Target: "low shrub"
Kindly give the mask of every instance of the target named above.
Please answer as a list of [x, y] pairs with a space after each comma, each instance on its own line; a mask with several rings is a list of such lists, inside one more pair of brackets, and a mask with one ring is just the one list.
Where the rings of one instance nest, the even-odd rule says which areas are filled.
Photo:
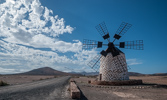
[[0, 86], [5, 86], [10, 84], [5, 83], [7, 82], [0, 81]]
[[45, 80], [42, 78], [40, 78], [40, 80]]

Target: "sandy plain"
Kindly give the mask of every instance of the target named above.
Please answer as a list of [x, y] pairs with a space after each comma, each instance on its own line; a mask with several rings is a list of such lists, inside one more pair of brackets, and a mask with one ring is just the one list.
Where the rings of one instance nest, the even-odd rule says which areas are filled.
[[10, 85], [20, 84], [27, 83], [31, 82], [36, 81], [47, 79], [53, 78], [56, 77], [52, 75], [52, 76], [37, 75], [0, 75], [0, 81], [2, 81], [8, 83]]
[[[165, 87], [156, 87], [156, 83], [158, 86], [159, 84], [162, 85], [167, 86], [167, 76], [130, 76], [130, 79], [142, 79], [144, 84], [150, 84], [148, 85], [127, 86], [106, 86], [92, 85], [88, 83], [88, 80], [94, 81], [97, 78], [93, 77], [75, 77], [73, 78], [81, 91], [82, 91], [82, 98], [78, 100], [167, 100], [167, 88]], [[20, 84], [31, 82], [38, 81], [46, 79], [55, 78], [55, 76], [51, 76], [35, 75], [0, 75], [0, 80], [6, 82], [11, 85]], [[152, 84], [154, 85], [151, 85]]]
[[92, 85], [88, 83], [88, 80], [94, 81], [95, 79], [96, 78], [88, 77], [83, 77], [75, 78], [73, 79], [77, 82], [76, 83], [82, 92], [82, 100], [167, 100], [167, 76], [131, 76], [130, 79], [142, 79], [144, 84], [142, 85], [123, 86], [112, 86], [96, 85]]

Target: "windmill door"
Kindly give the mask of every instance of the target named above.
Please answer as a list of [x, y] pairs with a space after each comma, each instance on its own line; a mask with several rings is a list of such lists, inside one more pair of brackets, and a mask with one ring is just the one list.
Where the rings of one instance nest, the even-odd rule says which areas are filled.
[[100, 81], [102, 78], [102, 74], [100, 74]]

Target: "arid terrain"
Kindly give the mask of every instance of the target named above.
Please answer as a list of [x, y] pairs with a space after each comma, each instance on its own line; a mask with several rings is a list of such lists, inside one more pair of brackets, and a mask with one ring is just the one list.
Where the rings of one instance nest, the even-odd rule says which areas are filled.
[[[76, 83], [82, 92], [82, 98], [79, 100], [109, 100], [113, 99], [118, 100], [156, 100], [166, 100], [167, 96], [167, 88], [163, 87], [153, 87], [156, 85], [145, 85], [127, 86], [108, 86], [94, 85], [88, 84], [88, 80], [94, 81], [95, 79], [96, 78], [88, 77], [74, 77], [76, 78], [72, 78], [76, 81]], [[11, 85], [19, 84], [30, 83], [37, 81], [47, 80], [51, 78], [55, 78], [55, 76], [33, 75], [1, 75], [0, 78], [0, 80], [4, 81]], [[156, 84], [167, 85], [167, 76], [130, 76], [130, 79], [142, 79], [143, 81], [143, 83], [152, 84]]]
[[[130, 76], [130, 79], [142, 79], [144, 84], [145, 85], [141, 85], [125, 86], [110, 86], [94, 85], [88, 84], [88, 80], [94, 81], [95, 79], [96, 78], [89, 77], [85, 77], [73, 78], [76, 82], [78, 86], [82, 91], [83, 97], [81, 98], [85, 98], [82, 100], [112, 100], [110, 99], [117, 100], [166, 100], [167, 98], [167, 80], [166, 78], [167, 76]], [[163, 87], [156, 86], [159, 84], [163, 85]]]
[[47, 79], [53, 78], [57, 76], [51, 75], [46, 75], [48, 76], [40, 75], [0, 75], [0, 81], [6, 82], [7, 83], [11, 85], [20, 84], [27, 83], [31, 82], [36, 81]]
[[[70, 76], [72, 75], [72, 79], [75, 80], [77, 85], [81, 91], [82, 95], [81, 99], [78, 100], [112, 100], [110, 99], [117, 100], [166, 100], [167, 98], [167, 76], [166, 74], [162, 75], [144, 75], [136, 73], [131, 73], [134, 74], [130, 76], [130, 79], [140, 79], [142, 80], [144, 84], [140, 85], [124, 86], [111, 86], [97, 85], [93, 85], [87, 82], [90, 80], [93, 81], [97, 78], [96, 77], [90, 76], [80, 76], [71, 74], [69, 74]], [[0, 89], [7, 88], [8, 88], [11, 86], [20, 86], [26, 84], [30, 84], [35, 82], [40, 83], [46, 80], [47, 81], [54, 79], [59, 77], [68, 75], [68, 73], [63, 73], [47, 67], [43, 68], [37, 69], [25, 73], [14, 75], [0, 75], [0, 81], [6, 82], [10, 86], [0, 86]], [[35, 72], [38, 75], [34, 75]], [[49, 74], [52, 73], [52, 75]], [[68, 83], [67, 83], [68, 85], [70, 84]]]
[[77, 74], [75, 74], [67, 73], [59, 71], [56, 70], [49, 67], [45, 67], [36, 69], [23, 73], [22, 73], [11, 75], [0, 75], [0, 81], [1, 81], [5, 82], [11, 85], [18, 84], [26, 83], [36, 81], [43, 80], [47, 79], [54, 78], [62, 76], [72, 76]]
[[130, 79], [142, 79], [143, 82], [146, 83], [158, 84], [167, 85], [167, 75], [165, 76], [130, 76]]

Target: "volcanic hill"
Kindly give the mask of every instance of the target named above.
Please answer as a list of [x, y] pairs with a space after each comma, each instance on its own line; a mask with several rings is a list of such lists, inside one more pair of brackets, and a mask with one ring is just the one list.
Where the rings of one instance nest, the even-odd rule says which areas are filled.
[[59, 71], [49, 67], [42, 67], [44, 68], [40, 68], [29, 71], [24, 73], [19, 73], [22, 75], [56, 75], [65, 76], [69, 75], [70, 76], [78, 75], [80, 74], [75, 74], [63, 72]]

